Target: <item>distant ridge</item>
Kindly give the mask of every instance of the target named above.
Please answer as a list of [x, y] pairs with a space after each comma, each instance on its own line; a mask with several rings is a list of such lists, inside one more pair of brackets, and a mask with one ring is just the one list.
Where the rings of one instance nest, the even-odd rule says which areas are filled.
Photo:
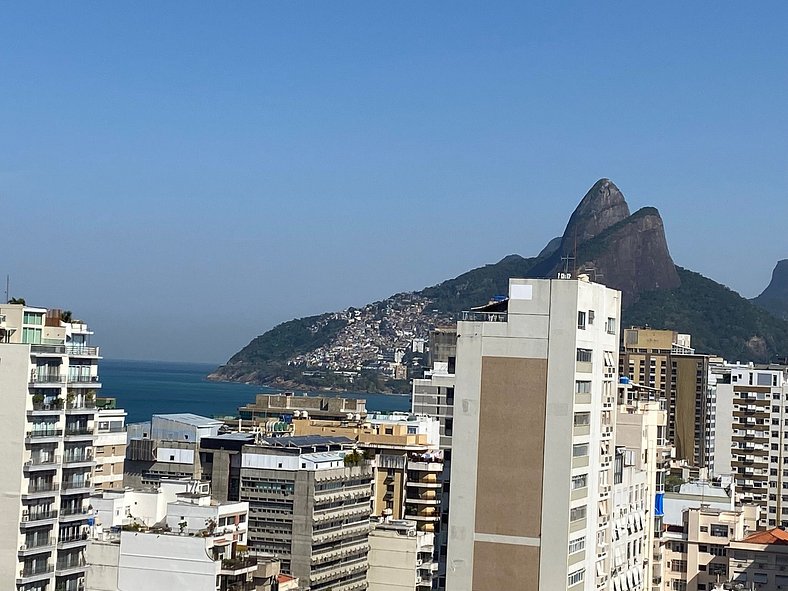
[[[257, 337], [208, 378], [293, 387], [407, 392], [408, 380], [385, 378], [371, 369], [398, 350], [409, 347], [413, 339], [425, 339], [433, 326], [455, 322], [459, 312], [488, 301], [491, 296], [506, 294], [510, 277], [553, 277], [564, 269], [586, 273], [594, 280], [623, 291], [623, 324], [667, 328], [691, 334], [697, 352], [723, 356], [730, 360], [768, 362], [778, 355], [788, 355], [788, 321], [774, 316], [767, 310], [786, 310], [776, 305], [788, 301], [788, 260], [779, 263], [770, 286], [756, 299], [757, 305], [717, 282], [675, 265], [668, 249], [662, 218], [655, 207], [644, 207], [632, 214], [622, 192], [611, 180], [602, 178], [591, 187], [572, 214], [561, 237], [551, 240], [538, 257], [528, 258], [515, 254], [420, 291], [398, 294], [360, 308], [287, 321]], [[418, 372], [420, 357], [408, 352], [407, 362]], [[338, 374], [338, 369], [359, 372], [353, 379]], [[358, 347], [354, 355], [347, 355], [348, 348]]]

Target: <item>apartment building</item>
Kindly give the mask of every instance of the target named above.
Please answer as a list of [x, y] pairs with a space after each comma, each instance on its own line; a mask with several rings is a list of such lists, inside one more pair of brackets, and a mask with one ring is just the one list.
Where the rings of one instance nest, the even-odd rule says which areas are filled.
[[788, 527], [788, 408], [788, 370], [785, 366], [719, 363], [711, 367], [716, 382], [717, 410], [717, 424], [727, 426], [721, 430], [717, 444], [719, 458], [717, 462], [718, 473], [734, 475], [736, 489], [742, 502], [759, 504], [765, 509], [764, 526], [772, 528], [776, 526]]
[[755, 532], [744, 538], [731, 542], [728, 551], [729, 580], [740, 589], [767, 591], [788, 589], [788, 533], [780, 528], [773, 528], [767, 531]]
[[28, 591], [77, 591], [83, 585], [85, 568], [83, 555], [88, 518], [88, 497], [94, 491], [91, 476], [94, 464], [93, 449], [96, 413], [95, 396], [101, 386], [98, 375], [99, 349], [89, 344], [92, 333], [86, 324], [71, 318], [71, 313], [19, 304], [1, 304], [0, 309], [0, 391], [4, 392], [0, 417], [4, 435], [0, 446], [0, 460], [3, 464], [0, 518], [6, 533], [0, 545], [0, 578], [10, 588]]
[[442, 590], [446, 588], [446, 563], [448, 548], [448, 519], [450, 504], [450, 485], [456, 361], [457, 337], [456, 325], [451, 327], [438, 327], [430, 333], [430, 356], [432, 363], [431, 371], [425, 372], [424, 379], [412, 379], [412, 410], [415, 414], [432, 416], [438, 419], [440, 427], [439, 447], [443, 454], [443, 469], [437, 476], [440, 487], [440, 520], [435, 523], [435, 557], [438, 567], [433, 578], [433, 589]]
[[728, 554], [735, 541], [743, 539], [756, 530], [760, 508], [755, 505], [747, 505], [734, 509], [721, 509], [702, 505], [684, 509], [682, 517], [682, 524], [678, 525], [669, 525], [663, 537], [660, 567], [664, 573], [661, 589], [665, 591], [711, 591], [718, 584], [729, 580]]
[[677, 459], [685, 460], [694, 466], [714, 472], [714, 442], [716, 430], [715, 409], [716, 400], [715, 390], [709, 382], [709, 366], [712, 358], [706, 355], [697, 355], [691, 347], [691, 336], [673, 331], [644, 328], [624, 329], [623, 347], [620, 354], [619, 367], [620, 374], [639, 384], [653, 388], [663, 395], [668, 413], [668, 425], [667, 438], [675, 444]]
[[580, 279], [510, 279], [508, 300], [465, 313], [458, 324], [454, 418], [455, 431], [463, 435], [452, 440], [447, 588], [456, 591], [477, 591], [526, 588], [540, 591], [606, 589], [610, 583], [613, 503], [605, 496], [614, 482], [614, 442], [620, 292]]
[[372, 515], [395, 520], [407, 519], [416, 522], [420, 531], [434, 532], [440, 519], [441, 487], [439, 476], [443, 470], [443, 451], [438, 448], [439, 424], [437, 419], [405, 413], [369, 413], [365, 420], [330, 421], [296, 417], [292, 422], [294, 436], [311, 436], [319, 435], [346, 437], [356, 442], [359, 449], [370, 462], [373, 474], [372, 483]]
[[362, 419], [367, 413], [365, 400], [330, 396], [325, 397], [301, 395], [286, 393], [285, 395], [275, 394], [257, 394], [255, 402], [239, 408], [239, 414], [242, 420], [260, 422], [269, 419], [278, 419], [284, 416], [291, 417], [298, 413], [302, 416], [306, 416], [334, 420], [343, 420], [349, 415], [357, 415]]
[[419, 591], [430, 588], [434, 566], [433, 558], [434, 542], [434, 534], [430, 532], [420, 531], [415, 521], [387, 519], [373, 522], [369, 538], [370, 551], [368, 556], [369, 568], [367, 577], [369, 591]]
[[120, 589], [143, 589], [147, 591], [169, 591], [180, 589], [199, 591], [276, 591], [279, 566], [277, 559], [249, 556], [247, 549], [248, 503], [220, 503], [213, 501], [207, 492], [181, 492], [175, 501], [168, 504], [162, 520], [152, 527], [138, 526], [120, 531], [104, 529], [89, 542], [87, 554], [90, 565], [86, 582], [87, 591], [116, 591]]
[[616, 456], [614, 460], [612, 553], [613, 561], [610, 575], [614, 589], [660, 588], [661, 573], [658, 567], [664, 514], [663, 503], [665, 480], [671, 449], [666, 437], [667, 414], [661, 402], [649, 399], [650, 390], [623, 379], [619, 386], [619, 403], [617, 409], [615, 433]]
[[[299, 588], [314, 591], [350, 591], [366, 588], [367, 558], [369, 544], [372, 468], [355, 449], [355, 441], [342, 437], [305, 436], [301, 437], [261, 438], [253, 445], [244, 445], [241, 450], [239, 496], [250, 504], [249, 545], [253, 551], [276, 555], [281, 561], [282, 571], [299, 578]], [[220, 480], [215, 472], [223, 465], [212, 461], [212, 481]]]
[[190, 413], [154, 414], [150, 422], [132, 424], [128, 426], [128, 442], [124, 470], [124, 485], [136, 488], [147, 485], [154, 485], [163, 478], [201, 478], [201, 470], [198, 453], [200, 440], [204, 437], [216, 436], [225, 425], [222, 421]]
[[118, 409], [111, 406], [97, 409], [95, 440], [94, 439], [94, 456], [95, 464], [93, 472], [93, 484], [97, 489], [118, 490], [123, 489], [124, 475], [124, 465], [126, 453], [127, 439], [125, 424], [126, 412], [122, 409]]

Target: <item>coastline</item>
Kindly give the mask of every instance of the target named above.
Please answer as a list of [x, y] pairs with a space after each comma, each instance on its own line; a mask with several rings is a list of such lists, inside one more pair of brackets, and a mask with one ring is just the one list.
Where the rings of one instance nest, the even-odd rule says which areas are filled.
[[216, 372], [212, 372], [205, 377], [206, 380], [218, 383], [228, 383], [243, 384], [267, 388], [280, 392], [287, 391], [291, 391], [302, 392], [312, 394], [335, 394], [339, 395], [346, 394], [351, 394], [360, 395], [369, 394], [399, 397], [411, 397], [411, 392], [378, 391], [374, 392], [353, 390], [349, 388], [333, 387], [322, 388], [292, 380], [287, 380], [280, 378], [263, 382], [234, 379], [229, 379], [225, 377], [219, 376]]

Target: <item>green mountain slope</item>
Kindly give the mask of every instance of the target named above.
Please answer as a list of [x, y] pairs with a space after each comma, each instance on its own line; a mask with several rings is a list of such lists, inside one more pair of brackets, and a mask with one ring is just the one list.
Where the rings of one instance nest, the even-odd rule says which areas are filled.
[[648, 326], [675, 330], [692, 335], [692, 343], [697, 352], [722, 356], [731, 361], [767, 362], [777, 355], [785, 355], [788, 351], [788, 322], [776, 318], [728, 288], [697, 273], [677, 267], [681, 282], [678, 288], [670, 290], [655, 290], [641, 294], [641, 298], [623, 312], [624, 326]]

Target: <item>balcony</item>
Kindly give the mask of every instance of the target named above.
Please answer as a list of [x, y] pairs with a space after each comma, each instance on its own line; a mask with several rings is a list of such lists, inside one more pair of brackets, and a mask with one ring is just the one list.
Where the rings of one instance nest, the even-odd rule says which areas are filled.
[[222, 559], [219, 574], [221, 575], [234, 576], [256, 571], [258, 562], [256, 557], [242, 557], [244, 558]]
[[82, 520], [86, 520], [89, 515], [88, 510], [80, 506], [76, 507], [61, 507], [60, 514], [60, 522], [70, 522]]
[[51, 551], [54, 547], [54, 537], [41, 537], [22, 544], [19, 548], [19, 554], [24, 556], [27, 555], [36, 554]]
[[39, 356], [63, 356], [66, 352], [66, 347], [63, 345], [39, 344], [33, 344], [31, 347], [31, 354]]
[[66, 352], [69, 356], [82, 357], [99, 357], [99, 348], [90, 346], [82, 345], [65, 345]]
[[90, 480], [84, 479], [84, 480], [68, 481], [62, 482], [61, 493], [62, 495], [71, 494], [79, 494], [93, 492], [93, 486]]
[[58, 512], [55, 510], [51, 510], [47, 511], [36, 511], [32, 512], [28, 511], [23, 511], [21, 521], [22, 527], [37, 527], [44, 524], [41, 522], [56, 520], [58, 516]]
[[82, 375], [79, 376], [75, 375], [69, 375], [67, 381], [69, 385], [76, 386], [86, 386], [99, 387], [100, 381], [98, 376]]
[[82, 439], [92, 440], [94, 433], [94, 429], [83, 426], [73, 426], [71, 427], [67, 426], [65, 430], [65, 436], [67, 440], [71, 440]]
[[37, 482], [33, 481], [29, 485], [27, 493], [22, 493], [22, 499], [25, 499], [33, 497], [48, 496], [53, 496], [55, 492], [59, 489], [59, 485], [56, 481], [44, 482]]
[[76, 580], [72, 580], [62, 581], [57, 582], [55, 587], [55, 591], [85, 591], [85, 584], [83, 579]]
[[508, 313], [504, 312], [494, 312], [472, 311], [462, 311], [460, 321], [477, 322], [508, 322]]
[[439, 473], [443, 471], [443, 464], [439, 462], [415, 461], [408, 461], [408, 469], [416, 471], [433, 472]]
[[37, 471], [54, 470], [58, 467], [60, 460], [60, 456], [48, 456], [44, 457], [34, 457], [24, 463], [24, 469], [27, 471]]
[[48, 373], [39, 372], [34, 370], [31, 374], [29, 384], [39, 387], [44, 384], [50, 384], [48, 385], [58, 386], [65, 383], [65, 375], [56, 373]]
[[94, 465], [92, 448], [88, 448], [81, 453], [66, 453], [63, 457], [63, 464], [69, 467], [78, 467], [74, 465], [84, 464], [86, 468]]
[[62, 399], [57, 398], [52, 401], [47, 403], [41, 402], [37, 402], [34, 400], [32, 409], [27, 411], [27, 415], [30, 417], [41, 416], [58, 416], [62, 411], [64, 406]]
[[56, 568], [58, 576], [62, 575], [75, 574], [81, 571], [84, 571], [87, 565], [86, 561], [80, 556], [79, 558], [67, 560], [58, 560]]
[[76, 399], [66, 402], [66, 408], [67, 414], [78, 414], [81, 412], [88, 412], [93, 415], [96, 408], [95, 399], [88, 400], [86, 399], [81, 400]]
[[48, 578], [53, 571], [53, 566], [49, 564], [44, 564], [42, 565], [29, 565], [20, 570], [18, 579], [17, 580], [17, 584], [24, 584], [34, 582], [44, 578]]
[[35, 429], [26, 433], [25, 443], [41, 443], [56, 442], [63, 434], [63, 429]]
[[57, 541], [57, 545], [58, 549], [65, 549], [80, 546], [85, 546], [88, 540], [88, 535], [86, 531], [82, 533], [60, 537]]

